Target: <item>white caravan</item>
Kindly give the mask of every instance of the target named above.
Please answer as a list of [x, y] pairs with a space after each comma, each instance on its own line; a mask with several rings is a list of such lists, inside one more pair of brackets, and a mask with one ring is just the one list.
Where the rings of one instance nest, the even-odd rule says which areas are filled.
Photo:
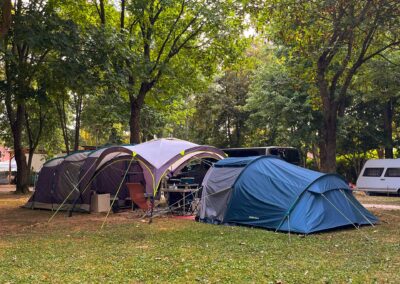
[[363, 168], [357, 180], [357, 186], [358, 190], [367, 192], [386, 193], [396, 193], [400, 194], [400, 159], [378, 159], [374, 160], [369, 160], [365, 163]]

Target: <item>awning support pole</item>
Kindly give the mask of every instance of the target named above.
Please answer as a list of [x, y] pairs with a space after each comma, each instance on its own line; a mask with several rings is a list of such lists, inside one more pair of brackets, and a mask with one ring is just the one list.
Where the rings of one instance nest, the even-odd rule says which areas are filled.
[[126, 171], [121, 181], [113, 199], [109, 209], [105, 218], [102, 224], [101, 229], [102, 230], [113, 206], [120, 190], [129, 170], [131, 165], [135, 158], [134, 155], [131, 159]]

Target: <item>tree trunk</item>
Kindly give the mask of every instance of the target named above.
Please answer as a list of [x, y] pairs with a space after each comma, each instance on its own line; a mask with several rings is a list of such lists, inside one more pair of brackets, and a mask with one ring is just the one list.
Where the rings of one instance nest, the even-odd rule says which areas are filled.
[[14, 152], [15, 154], [15, 160], [17, 165], [16, 186], [16, 193], [21, 194], [25, 194], [29, 192], [29, 170], [26, 159], [23, 149], [21, 141], [22, 141], [22, 128], [24, 119], [24, 115], [25, 111], [23, 103], [19, 103], [17, 106], [16, 116], [12, 128]]
[[28, 168], [25, 155], [23, 151], [22, 142], [22, 138], [23, 124], [25, 120], [25, 106], [23, 100], [16, 103], [16, 109], [14, 109], [12, 98], [11, 78], [10, 71], [10, 67], [8, 62], [6, 62], [5, 67], [5, 72], [7, 80], [7, 88], [4, 101], [5, 101], [7, 116], [13, 138], [14, 157], [17, 165], [16, 186], [16, 193], [20, 194], [24, 194], [29, 192], [29, 168]]
[[336, 145], [337, 123], [337, 109], [334, 102], [332, 102], [327, 105], [324, 105], [323, 118], [323, 123], [321, 131], [320, 150], [320, 170], [327, 173], [336, 172]]
[[236, 120], [236, 141], [235, 145], [236, 147], [240, 147], [241, 145], [241, 125], [239, 121], [240, 119], [237, 115]]
[[30, 148], [28, 153], [28, 157], [27, 166], [29, 170], [29, 176], [31, 173], [32, 166], [33, 156], [36, 149], [34, 148]]
[[80, 135], [81, 117], [82, 111], [83, 95], [79, 94], [76, 94], [75, 101], [75, 124], [74, 143], [74, 151], [78, 151], [79, 147]]
[[380, 147], [377, 149], [378, 160], [379, 159], [384, 159], [384, 148]]
[[125, 0], [121, 0], [121, 6], [120, 21], [120, 26], [121, 32], [125, 27], [125, 23], [124, 25], [125, 19]]
[[385, 105], [384, 110], [384, 122], [383, 126], [384, 130], [385, 153], [385, 158], [388, 159], [393, 159], [393, 130], [392, 126], [393, 118], [393, 102], [391, 98]]
[[230, 147], [232, 147], [232, 142], [231, 127], [230, 119], [229, 114], [227, 117], [226, 126], [228, 141], [229, 148]]
[[337, 124], [337, 118], [338, 104], [335, 100], [335, 89], [328, 89], [328, 83], [325, 77], [326, 67], [327, 69], [327, 63], [322, 60], [318, 62], [317, 83], [319, 91], [320, 96], [322, 100], [322, 123], [320, 131], [320, 139], [319, 143], [320, 153], [320, 170], [323, 172], [330, 173], [336, 171], [336, 146]]
[[3, 0], [1, 6], [2, 15], [0, 23], [0, 39], [3, 39], [8, 32], [11, 26], [12, 16], [12, 5], [11, 0]]
[[104, 25], [105, 25], [106, 20], [105, 17], [105, 13], [104, 0], [100, 0], [100, 16], [101, 24]]
[[[145, 82], [142, 82], [137, 97], [132, 94], [129, 95], [130, 101], [130, 144], [137, 144], [141, 143], [141, 139], [140, 135], [141, 133], [140, 116], [141, 110], [144, 104], [144, 100], [146, 95], [151, 89], [156, 81], [153, 81], [149, 83]], [[133, 79], [134, 78], [130, 77], [129, 81], [133, 83]], [[131, 87], [130, 90], [134, 90]]]
[[314, 166], [316, 169], [320, 169], [320, 159], [319, 152], [320, 152], [316, 144], [314, 143], [313, 142], [311, 146], [311, 150], [313, 157], [312, 161], [314, 165]]
[[137, 98], [130, 97], [130, 143], [133, 144], [138, 144], [141, 142], [140, 135], [140, 130], [141, 132], [140, 125], [140, 117], [141, 107], [138, 102]]
[[67, 120], [65, 108], [65, 101], [63, 100], [60, 102], [56, 102], [55, 105], [58, 113], [60, 124], [62, 131], [63, 137], [67, 155], [68, 155], [70, 151], [69, 146], [69, 138], [67, 124]]

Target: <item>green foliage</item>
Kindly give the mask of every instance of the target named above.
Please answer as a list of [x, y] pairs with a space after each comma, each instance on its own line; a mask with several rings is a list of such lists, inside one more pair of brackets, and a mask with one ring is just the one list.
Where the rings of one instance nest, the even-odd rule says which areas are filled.
[[[110, 136], [116, 135], [119, 136], [124, 136], [123, 133], [127, 128], [129, 116], [129, 109], [126, 101], [116, 90], [112, 90], [108, 88], [97, 88], [93, 91], [98, 92], [88, 97], [82, 114], [82, 128], [85, 133], [82, 143], [90, 145], [116, 144], [109, 140]], [[125, 138], [121, 139], [126, 143]]]
[[321, 167], [323, 171], [331, 172], [335, 171], [335, 160], [338, 124], [338, 118], [343, 115], [351, 100], [348, 92], [359, 69], [367, 62], [373, 58], [400, 45], [398, 34], [400, 26], [399, 16], [400, 6], [399, 2], [384, 1], [296, 1], [276, 0], [268, 3], [261, 11], [260, 18], [268, 21], [270, 25], [265, 25], [268, 36], [275, 44], [284, 46], [287, 50], [289, 59], [296, 62], [298, 78], [303, 78], [307, 83], [316, 85], [315, 91], [309, 93], [315, 95], [314, 100], [322, 116], [319, 132], [320, 137]]
[[249, 135], [250, 141], [257, 141], [258, 145], [253, 146], [272, 145], [293, 146], [303, 150], [304, 154], [312, 150], [312, 144], [317, 143], [317, 131], [319, 124], [319, 112], [313, 109], [310, 96], [308, 92], [310, 88], [309, 84], [293, 76], [289, 71], [290, 66], [281, 61], [270, 53], [269, 57], [257, 71], [252, 81], [249, 99], [248, 97], [246, 108], [251, 114], [248, 121], [249, 127], [252, 131]]
[[[13, 140], [16, 135], [23, 135], [22, 146], [35, 148], [40, 144], [40, 148], [46, 148], [51, 152], [60, 151], [59, 147], [54, 147], [57, 135], [56, 126], [55, 111], [51, 103], [53, 90], [61, 87], [59, 81], [55, 80], [53, 74], [63, 69], [62, 76], [65, 80], [74, 76], [77, 70], [72, 68], [71, 55], [76, 52], [79, 41], [79, 34], [76, 26], [72, 21], [61, 19], [56, 12], [56, 7], [54, 1], [34, 1], [26, 2], [17, 0], [17, 6], [14, 7], [12, 27], [1, 43], [2, 63], [4, 69], [1, 74], [0, 89], [2, 96], [2, 101], [8, 108], [5, 116], [0, 117], [11, 126], [22, 123], [21, 134], [18, 130], [7, 127], [6, 135], [13, 133], [14, 137], [8, 140]], [[17, 113], [21, 107], [24, 111], [23, 115]], [[77, 78], [68, 81], [75, 82]], [[54, 143], [47, 143], [50, 139]]]
[[245, 122], [249, 114], [244, 108], [248, 94], [249, 80], [252, 72], [244, 67], [236, 70], [226, 70], [221, 76], [216, 78], [215, 82], [210, 87], [207, 92], [198, 94], [194, 104], [196, 110], [192, 119], [192, 127], [193, 139], [199, 143], [215, 145], [221, 147], [236, 147], [244, 145], [246, 132]]

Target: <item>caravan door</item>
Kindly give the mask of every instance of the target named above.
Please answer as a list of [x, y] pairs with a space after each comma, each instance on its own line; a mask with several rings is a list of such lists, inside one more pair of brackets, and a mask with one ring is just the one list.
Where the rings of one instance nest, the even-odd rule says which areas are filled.
[[386, 191], [390, 193], [400, 193], [399, 191], [400, 187], [400, 166], [396, 167], [391, 166], [387, 168], [386, 169], [382, 180], [384, 181], [387, 187], [387, 189]]

